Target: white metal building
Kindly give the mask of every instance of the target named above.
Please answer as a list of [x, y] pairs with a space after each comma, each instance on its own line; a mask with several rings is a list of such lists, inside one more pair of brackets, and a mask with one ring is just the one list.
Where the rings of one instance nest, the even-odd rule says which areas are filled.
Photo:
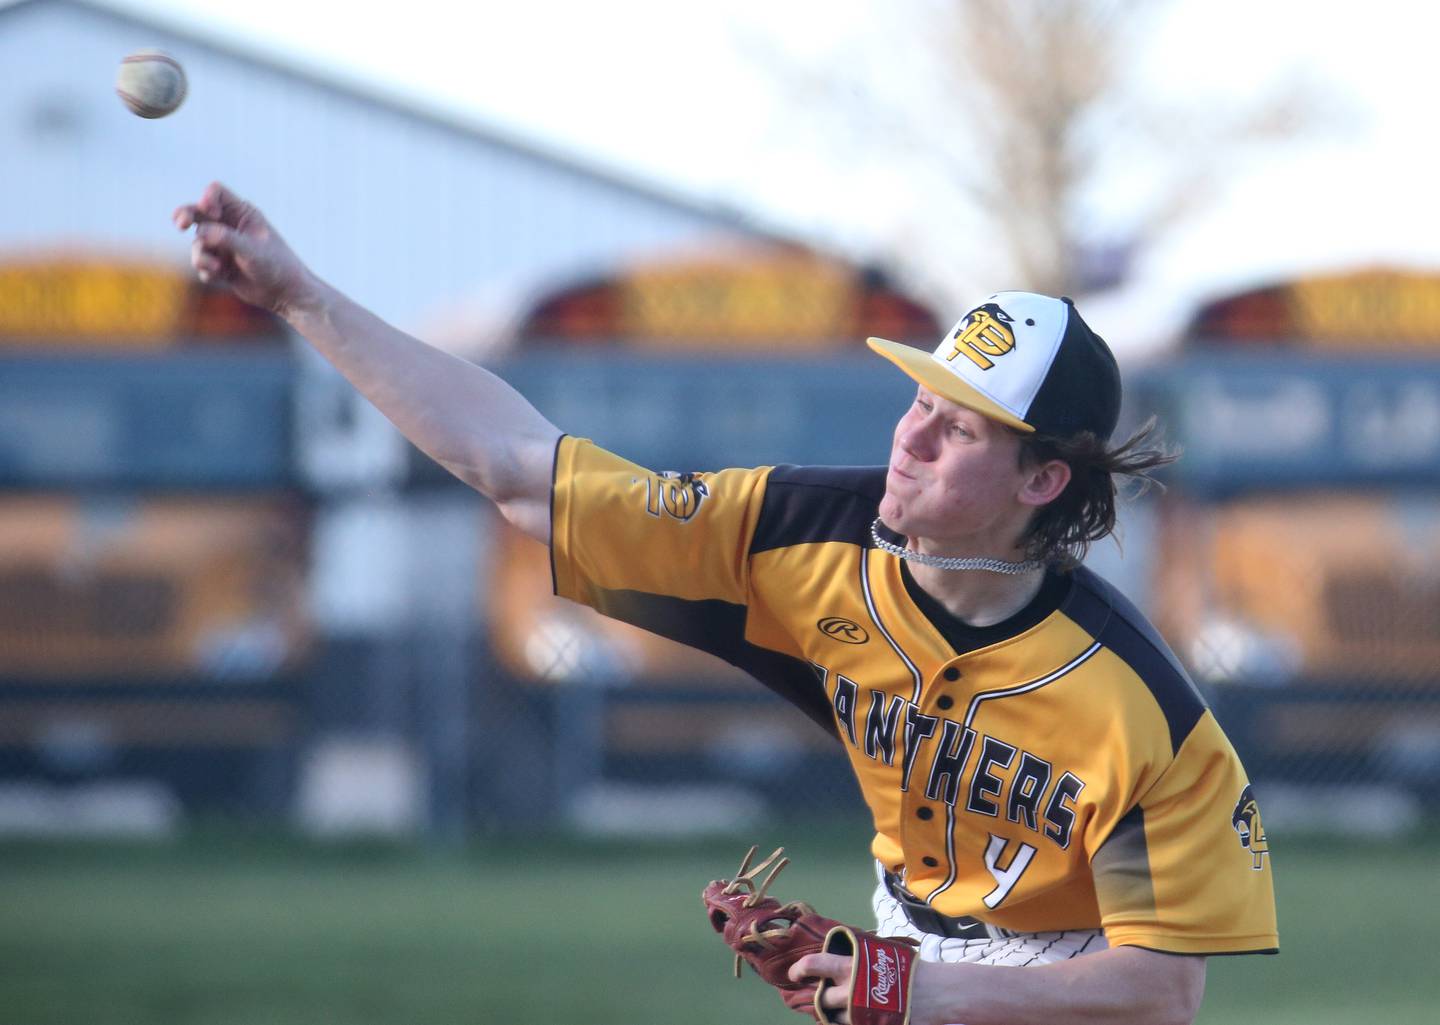
[[[473, 349], [483, 340], [456, 330], [457, 318], [469, 321], [464, 331], [484, 333], [475, 308], [494, 309], [493, 296], [518, 302], [568, 276], [674, 248], [765, 236], [736, 218], [578, 165], [486, 129], [352, 89], [314, 74], [85, 0], [21, 0], [0, 8], [0, 58], [8, 97], [0, 111], [0, 261], [60, 249], [144, 254], [184, 263], [188, 244], [170, 226], [169, 213], [217, 178], [257, 203], [316, 271], [390, 321], [452, 348]], [[114, 76], [122, 56], [146, 47], [174, 55], [188, 71], [190, 92], [179, 112], [150, 122], [129, 114], [114, 94]]]

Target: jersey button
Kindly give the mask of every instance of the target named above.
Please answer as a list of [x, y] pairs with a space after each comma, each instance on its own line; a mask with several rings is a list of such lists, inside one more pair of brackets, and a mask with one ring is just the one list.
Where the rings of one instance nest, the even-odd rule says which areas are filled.
[[954, 703], [953, 699], [947, 695], [948, 696], [940, 696], [937, 700], [937, 706], [941, 709], [948, 709], [952, 707]]
[[960, 671], [955, 666], [948, 666], [943, 672], [943, 676], [945, 680], [953, 682], [959, 679], [961, 675]]
[[939, 863], [938, 860], [930, 856], [925, 856], [922, 860], [923, 864], [929, 867], [937, 867]]
[[933, 817], [934, 813], [932, 809], [928, 807], [922, 806], [916, 810], [917, 817], [923, 820], [929, 820]]

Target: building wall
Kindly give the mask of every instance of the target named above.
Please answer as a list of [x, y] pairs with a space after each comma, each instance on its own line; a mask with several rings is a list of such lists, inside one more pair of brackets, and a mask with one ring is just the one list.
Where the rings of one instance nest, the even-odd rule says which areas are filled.
[[[5, 186], [0, 202], [0, 259], [37, 250], [104, 247], [185, 261], [187, 243], [169, 226], [169, 213], [217, 178], [258, 203], [317, 272], [393, 321], [410, 329], [444, 318], [503, 286], [518, 297], [554, 279], [671, 247], [754, 235], [723, 216], [599, 175], [496, 138], [482, 130], [363, 96], [288, 69], [75, 0], [29, 0], [0, 11], [0, 67], [4, 67], [8, 99], [0, 108], [0, 158]], [[128, 114], [112, 91], [120, 57], [143, 46], [163, 49], [178, 58], [188, 71], [191, 92], [177, 114], [149, 122]]]

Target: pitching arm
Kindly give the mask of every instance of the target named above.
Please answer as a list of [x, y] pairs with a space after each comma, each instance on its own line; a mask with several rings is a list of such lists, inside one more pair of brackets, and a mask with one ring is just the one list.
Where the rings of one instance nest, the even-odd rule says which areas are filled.
[[561, 432], [506, 382], [484, 369], [428, 345], [396, 329], [319, 279], [304, 265], [256, 207], [216, 183], [209, 186], [197, 203], [178, 207], [173, 218], [178, 229], [196, 228], [190, 260], [201, 280], [219, 280], [247, 302], [275, 312], [303, 336], [422, 451], [497, 504], [503, 514], [524, 533], [546, 544], [549, 538], [549, 494], [554, 451]]

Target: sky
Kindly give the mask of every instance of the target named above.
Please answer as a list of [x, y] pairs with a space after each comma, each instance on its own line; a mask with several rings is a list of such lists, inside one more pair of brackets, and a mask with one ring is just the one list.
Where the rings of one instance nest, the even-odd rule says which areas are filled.
[[[895, 27], [895, 3], [861, 0], [719, 0], [705, 4], [655, 0], [483, 2], [408, 0], [403, 4], [303, 0], [113, 0], [116, 6], [373, 91], [494, 128], [554, 152], [702, 202], [734, 208], [770, 225], [858, 255], [912, 244], [944, 264], [948, 239], [927, 238], [932, 182], [904, 153], [847, 156], [844, 145], [826, 144], [825, 119], [795, 82], [845, 72], [911, 103], [928, 103], [923, 82], [908, 78], [913, 40]], [[1370, 263], [1440, 266], [1440, 237], [1432, 191], [1440, 175], [1440, 153], [1433, 141], [1433, 104], [1440, 82], [1432, 41], [1440, 35], [1440, 5], [1374, 0], [1361, 5], [1323, 0], [1174, 0], [1146, 52], [1135, 55], [1136, 74], [1149, 92], [1220, 112], [1236, 107], [1282, 72], [1302, 72], [1333, 98], [1344, 131], [1326, 140], [1236, 161], [1206, 214], [1172, 231], [1133, 268], [1137, 287], [1184, 298], [1291, 271]], [[1098, 201], [1121, 219], [1135, 185], [1120, 176]], [[916, 10], [941, 0], [910, 0]]]

